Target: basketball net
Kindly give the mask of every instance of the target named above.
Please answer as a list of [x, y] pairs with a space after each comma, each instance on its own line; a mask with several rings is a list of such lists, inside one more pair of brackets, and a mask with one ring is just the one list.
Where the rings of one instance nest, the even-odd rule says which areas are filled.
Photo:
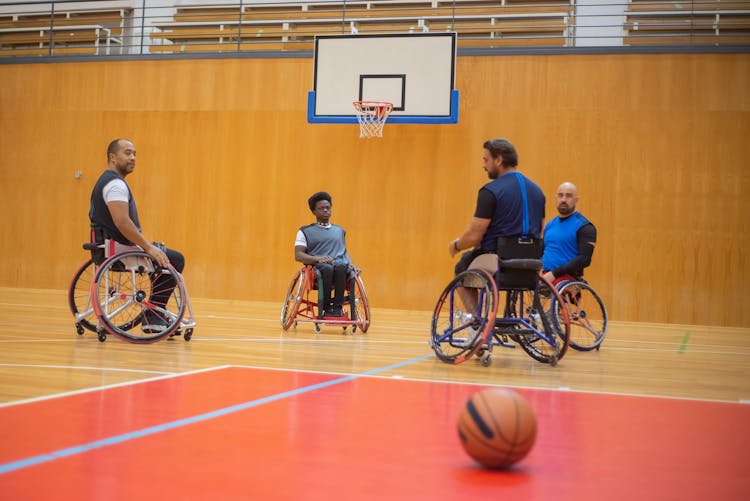
[[386, 102], [362, 101], [356, 101], [353, 103], [360, 127], [360, 138], [382, 137], [383, 128], [388, 117], [393, 110], [393, 104]]

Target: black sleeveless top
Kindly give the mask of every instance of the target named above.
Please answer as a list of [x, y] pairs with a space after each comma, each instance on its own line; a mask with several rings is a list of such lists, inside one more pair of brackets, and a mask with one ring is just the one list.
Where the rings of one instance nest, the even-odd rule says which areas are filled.
[[[109, 210], [103, 196], [103, 189], [109, 182], [120, 177], [113, 170], [106, 169], [97, 181], [92, 191], [89, 215], [90, 222], [93, 233], [99, 238], [111, 238], [125, 245], [133, 245], [117, 228], [112, 218]], [[139, 231], [141, 229], [136, 205], [130, 189], [126, 182], [128, 190], [128, 196], [129, 216]]]

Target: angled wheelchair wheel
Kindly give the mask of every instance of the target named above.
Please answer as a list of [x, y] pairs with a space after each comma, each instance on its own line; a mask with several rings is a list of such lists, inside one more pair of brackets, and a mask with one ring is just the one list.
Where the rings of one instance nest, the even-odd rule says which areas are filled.
[[471, 269], [458, 274], [447, 286], [440, 296], [435, 308], [432, 321], [430, 345], [439, 359], [447, 363], [458, 364], [470, 358], [484, 345], [489, 342], [494, 325], [497, 308], [498, 292], [492, 276], [482, 269]]
[[[585, 282], [579, 281], [570, 281], [564, 283], [559, 287], [558, 292], [561, 299], [567, 307], [570, 320], [570, 346], [579, 351], [588, 351], [599, 348], [605, 338], [608, 318], [606, 309], [603, 302], [595, 290]], [[559, 313], [556, 308], [554, 312], [556, 321]]]
[[[515, 326], [515, 330], [512, 337], [526, 353], [539, 362], [555, 365], [562, 359], [568, 349], [570, 332], [570, 324], [566, 308], [562, 307], [558, 308], [560, 298], [557, 290], [541, 278], [534, 290], [516, 290], [508, 292], [506, 314], [520, 320]], [[560, 309], [556, 318], [552, 311]]]
[[74, 317], [75, 325], [78, 335], [84, 334], [84, 329], [93, 332], [97, 332], [97, 320], [91, 300], [91, 287], [94, 277], [94, 267], [93, 262], [90, 258], [80, 267], [74, 275], [68, 291], [68, 301], [71, 312]]
[[305, 276], [304, 268], [298, 272], [293, 278], [287, 291], [282, 306], [280, 321], [283, 329], [287, 330], [294, 324], [299, 305], [301, 301], [304, 288]]
[[[94, 309], [100, 322], [108, 332], [134, 343], [151, 343], [168, 337], [178, 330], [186, 308], [186, 294], [183, 280], [171, 265], [160, 267], [147, 253], [140, 251], [132, 251], [113, 256], [103, 263], [96, 274], [93, 286]], [[140, 323], [140, 329], [133, 328]]]
[[[97, 318], [91, 298], [91, 287], [95, 277], [95, 266], [90, 258], [81, 266], [74, 276], [68, 291], [68, 300], [70, 309], [74, 317], [76, 330], [79, 335], [83, 335], [86, 329], [94, 333], [99, 331]], [[127, 330], [141, 323], [139, 318], [134, 322], [128, 321], [119, 328]]]
[[356, 332], [357, 327], [364, 333], [366, 333], [370, 325], [370, 310], [366, 292], [362, 281], [358, 273], [355, 278], [354, 288], [353, 315], [352, 320], [354, 320], [358, 323], [352, 325], [352, 332]]

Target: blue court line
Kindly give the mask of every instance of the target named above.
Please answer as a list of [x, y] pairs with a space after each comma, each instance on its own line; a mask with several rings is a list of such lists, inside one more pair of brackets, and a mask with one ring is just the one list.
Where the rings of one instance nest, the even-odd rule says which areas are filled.
[[71, 456], [104, 447], [151, 435], [184, 426], [208, 420], [285, 398], [299, 395], [356, 379], [362, 376], [372, 375], [428, 359], [434, 355], [428, 355], [420, 357], [364, 372], [284, 392], [194, 416], [91, 442], [7, 463], [0, 465], [0, 475], [28, 467]]

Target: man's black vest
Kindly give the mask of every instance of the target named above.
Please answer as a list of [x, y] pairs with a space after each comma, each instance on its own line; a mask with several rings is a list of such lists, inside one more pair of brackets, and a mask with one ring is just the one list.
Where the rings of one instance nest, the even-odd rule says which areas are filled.
[[[97, 241], [101, 238], [110, 238], [126, 245], [134, 245], [117, 229], [103, 196], [103, 189], [109, 182], [120, 177], [113, 170], [106, 169], [96, 183], [91, 194], [91, 200], [89, 216], [92, 231]], [[139, 231], [141, 229], [136, 205], [130, 189], [126, 182], [128, 189], [128, 196], [129, 216]]]

